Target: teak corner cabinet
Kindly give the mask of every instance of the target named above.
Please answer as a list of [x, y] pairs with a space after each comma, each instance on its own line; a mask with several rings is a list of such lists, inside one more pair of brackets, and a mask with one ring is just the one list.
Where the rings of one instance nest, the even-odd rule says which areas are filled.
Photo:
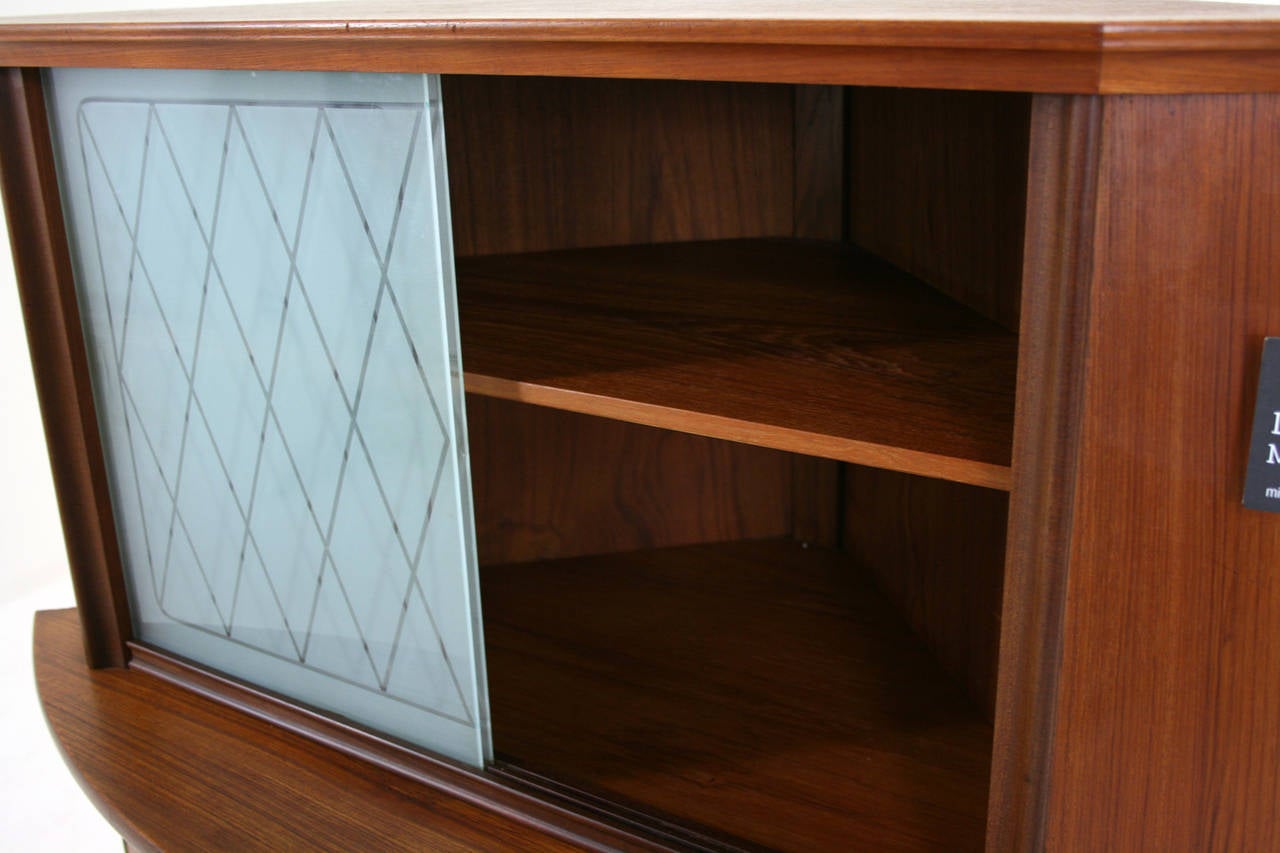
[[0, 170], [22, 301], [79, 607], [35, 620], [36, 677], [49, 724], [72, 772], [132, 849], [1002, 851], [1259, 851], [1280, 849], [1280, 516], [1241, 505], [1264, 339], [1280, 333], [1280, 9], [1243, 3], [760, 3], [600, 4], [590, 12], [535, 0], [434, 4], [325, 4], [0, 22]]

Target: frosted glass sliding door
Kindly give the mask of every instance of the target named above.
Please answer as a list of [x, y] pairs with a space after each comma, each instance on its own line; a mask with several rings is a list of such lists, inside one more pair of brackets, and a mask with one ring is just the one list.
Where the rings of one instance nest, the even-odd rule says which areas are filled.
[[438, 79], [430, 76], [227, 72], [54, 70], [48, 79], [61, 185], [136, 633], [142, 640], [317, 707], [478, 766], [490, 756], [466, 449]]

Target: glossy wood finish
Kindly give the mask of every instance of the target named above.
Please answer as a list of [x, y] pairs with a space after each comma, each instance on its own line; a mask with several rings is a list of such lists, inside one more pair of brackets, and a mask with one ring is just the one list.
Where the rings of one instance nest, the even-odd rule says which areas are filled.
[[1049, 779], [1068, 567], [1071, 559], [1083, 388], [1087, 369], [1087, 339], [1092, 283], [1099, 137], [1102, 123], [1102, 99], [1036, 97], [1032, 111], [1025, 263], [1014, 443], [1014, 486], [1011, 490], [1002, 618], [991, 797], [988, 824], [988, 851], [1042, 849], [1049, 804]]
[[[489, 782], [490, 809], [481, 806], [487, 794], [482, 776], [453, 769], [472, 781], [450, 779], [444, 767], [433, 786], [345, 753], [339, 744], [326, 745], [281, 726], [265, 697], [246, 692], [239, 710], [153, 674], [133, 669], [88, 670], [80, 650], [80, 626], [74, 610], [38, 613], [34, 641], [37, 684], [51, 733], [84, 790], [134, 849], [145, 850], [486, 851], [497, 849], [561, 851], [618, 847], [652, 851], [657, 845], [578, 822], [575, 842], [547, 834], [549, 814], [571, 825], [571, 818]], [[513, 803], [542, 810], [540, 826], [514, 820]], [[505, 802], [507, 816], [492, 808]], [[158, 670], [174, 678], [172, 667]], [[226, 685], [205, 688], [225, 691]]]
[[1003, 492], [850, 465], [845, 478], [842, 539], [846, 553], [873, 576], [880, 589], [953, 678], [964, 686], [973, 701], [990, 720], [994, 715], [1005, 546], [1009, 496]]
[[728, 241], [463, 259], [458, 268], [467, 389], [474, 392], [763, 446], [1007, 489], [1015, 337], [886, 265], [838, 244], [801, 241]]
[[847, 196], [844, 190], [847, 157], [845, 152], [848, 117], [846, 88], [831, 86], [795, 86], [794, 92], [794, 220], [791, 235], [800, 238], [839, 240], [847, 238]]
[[1280, 636], [1280, 526], [1275, 515], [1247, 510], [1240, 505], [1248, 436], [1262, 338], [1280, 331], [1280, 97], [1114, 98], [1105, 102], [1099, 143], [1097, 221], [1092, 256], [1087, 353], [1074, 479], [1074, 515], [1049, 793], [1046, 844], [1052, 849], [1268, 850], [1280, 845]]
[[20, 298], [67, 550], [77, 601], [84, 615], [86, 655], [91, 666], [122, 666], [131, 629], [99, 435], [55, 172], [42, 86], [38, 72], [8, 69], [0, 73], [0, 178]]
[[974, 850], [983, 847], [990, 727], [841, 554], [780, 539], [488, 568], [482, 571], [496, 751], [512, 763], [729, 832], [749, 842], [782, 850]]
[[5, 25], [0, 32], [0, 64], [417, 71], [530, 75], [706, 79], [1061, 92], [1242, 91], [1280, 89], [1280, 16], [1272, 8], [1241, 3], [1123, 2], [1007, 4], [960, 3], [806, 2], [783, 9], [774, 4], [610, 2], [585, 13], [580, 5], [500, 1], [481, 3], [385, 3], [378, 7], [344, 3], [47, 18]]
[[1025, 214], [1030, 98], [1017, 94], [967, 93], [889, 89], [852, 90], [849, 153], [850, 233], [854, 242], [888, 260], [1009, 329], [1017, 331], [1022, 273], [1022, 233]]
[[793, 150], [793, 93], [790, 87], [675, 82], [449, 77], [444, 81], [455, 252], [463, 256], [637, 243], [788, 235], [792, 234]]
[[473, 395], [467, 399], [468, 431], [479, 556], [482, 564], [517, 562], [698, 543], [787, 535], [791, 525], [792, 464], [790, 456], [781, 452]]

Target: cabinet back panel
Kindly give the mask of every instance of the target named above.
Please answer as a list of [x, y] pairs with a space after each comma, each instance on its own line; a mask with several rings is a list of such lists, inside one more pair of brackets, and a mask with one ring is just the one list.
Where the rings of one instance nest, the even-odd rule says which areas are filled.
[[499, 564], [691, 544], [788, 535], [791, 525], [791, 454], [476, 395], [467, 395], [471, 467], [480, 563]]
[[1008, 510], [1008, 493], [945, 481], [850, 465], [845, 467], [844, 548], [872, 577], [938, 659], [944, 669], [960, 682], [988, 719], [993, 718], [1003, 583], [1004, 548]]
[[460, 256], [653, 242], [790, 235], [793, 227], [794, 87], [777, 85], [646, 81], [458, 76], [445, 78], [444, 91], [455, 250]]
[[854, 89], [850, 91], [849, 176], [851, 239], [1013, 331], [1018, 328], [1031, 100], [1024, 94], [955, 92], [895, 89]]

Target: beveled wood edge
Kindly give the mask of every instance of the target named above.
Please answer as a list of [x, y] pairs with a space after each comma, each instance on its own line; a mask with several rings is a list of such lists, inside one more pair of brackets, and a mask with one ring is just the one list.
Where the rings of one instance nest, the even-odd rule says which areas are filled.
[[0, 66], [315, 71], [344, 71], [681, 80], [883, 86], [1004, 91], [1093, 92], [1100, 88], [1098, 55], [1082, 51], [1048, 52], [775, 44], [548, 41], [442, 39], [429, 41], [400, 38], [388, 39], [351, 34], [277, 40], [253, 37], [230, 43], [223, 37], [176, 37], [124, 43], [107, 36], [76, 41], [0, 41]]
[[713, 438], [875, 467], [1005, 491], [1012, 487], [1012, 469], [1008, 466], [780, 427], [770, 426], [723, 416], [690, 412], [654, 404], [618, 399], [464, 371], [464, 385], [468, 393], [542, 406]]
[[[249, 39], [287, 40], [353, 36], [382, 40], [443, 40], [549, 42], [631, 42], [685, 44], [779, 44], [1020, 50], [1095, 50], [1104, 44], [1104, 29], [1097, 24], [1074, 22], [1051, 23], [935, 21], [739, 19], [566, 19], [379, 20], [375, 18], [202, 21], [197, 8], [189, 21], [98, 22], [73, 18], [38, 22], [0, 21], [0, 43], [28, 41], [62, 43], [108, 39], [119, 42], [148, 42], [176, 38], [236, 40]], [[1218, 27], [1172, 25], [1185, 44], [1207, 40], [1218, 47], [1223, 37]], [[1280, 41], [1280, 22], [1231, 22], [1230, 27], [1248, 26]], [[1153, 37], [1149, 27], [1131, 24], [1126, 27], [1126, 40]]]
[[1075, 472], [1082, 416], [1100, 142], [1105, 98], [1039, 96], [1033, 104], [1022, 309], [1013, 459], [1013, 483], [1009, 514], [987, 846], [988, 852], [1043, 849], [1058, 685], [1075, 494]]
[[201, 24], [10, 24], [0, 27], [0, 64], [44, 67], [191, 68], [274, 70], [367, 70], [381, 72], [686, 79], [1070, 93], [1280, 91], [1280, 27], [1234, 24], [1198, 33], [1129, 26], [1102, 28], [1065, 24], [1056, 36], [1015, 36], [1026, 25], [1010, 26], [1011, 37], [912, 34], [915, 22], [901, 23], [902, 33], [885, 21], [845, 30], [845, 38], [826, 36], [816, 22], [778, 22], [778, 35], [748, 37], [725, 22], [668, 22], [662, 26], [624, 22], [313, 22]]
[[354, 20], [115, 23], [82, 22], [0, 24], [0, 65], [44, 67], [56, 66], [316, 70], [661, 78], [1077, 93], [1280, 91], [1280, 21], [1125, 22], [1109, 24], [1061, 22], [706, 20], [535, 20], [385, 21]]
[[597, 851], [666, 851], [674, 841], [690, 849], [689, 839], [664, 832], [661, 825], [643, 826], [637, 820], [617, 825], [564, 801], [564, 805], [526, 790], [507, 775], [477, 771], [443, 757], [432, 756], [362, 728], [302, 707], [261, 689], [203, 669], [180, 658], [138, 642], [131, 641], [129, 670], [165, 681], [351, 757], [365, 762], [570, 843]]
[[1095, 21], [942, 20], [746, 18], [493, 18], [453, 19], [303, 18], [271, 19], [267, 8], [262, 19], [250, 18], [255, 8], [247, 6], [244, 20], [200, 19], [201, 9], [191, 9], [188, 21], [146, 20], [146, 11], [139, 11], [137, 22], [93, 20], [93, 14], [58, 16], [32, 20], [0, 18], [0, 43], [11, 41], [75, 42], [84, 40], [145, 41], [175, 37], [236, 39], [251, 38], [287, 39], [360, 34], [381, 39], [449, 39], [558, 42], [573, 41], [683, 43], [789, 44], [1006, 50], [1127, 51], [1152, 50], [1263, 50], [1280, 48], [1280, 14], [1274, 20], [1175, 20]]
[[130, 625], [120, 554], [110, 503], [109, 491], [63, 217], [40, 72], [33, 70], [8, 69], [0, 73], [0, 176], [21, 305], [75, 595], [81, 612], [87, 660], [92, 667], [123, 666]]

